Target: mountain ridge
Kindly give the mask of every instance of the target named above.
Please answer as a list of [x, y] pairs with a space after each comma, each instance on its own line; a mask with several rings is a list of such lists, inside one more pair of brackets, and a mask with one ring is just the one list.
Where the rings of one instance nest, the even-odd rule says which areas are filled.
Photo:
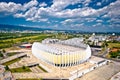
[[106, 34], [110, 34], [115, 33], [120, 34], [119, 32], [91, 32], [87, 31], [75, 30], [63, 30], [57, 29], [43, 28], [34, 27], [24, 26], [12, 25], [4, 24], [0, 24], [0, 31], [26, 31], [24, 30], [29, 31], [43, 31], [47, 30], [52, 31], [65, 31], [67, 33], [98, 33], [102, 34], [102, 33]]
[[31, 31], [42, 31], [47, 30], [51, 30], [53, 29], [45, 28], [41, 28], [31, 27], [23, 26], [11, 25], [4, 24], [0, 24], [0, 30], [5, 31], [22, 31], [26, 30]]

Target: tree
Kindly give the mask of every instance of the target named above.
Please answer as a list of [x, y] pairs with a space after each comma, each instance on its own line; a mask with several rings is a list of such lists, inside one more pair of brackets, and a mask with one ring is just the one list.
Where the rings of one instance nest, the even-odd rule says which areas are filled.
[[118, 53], [116, 52], [111, 52], [110, 55], [111, 58], [116, 58], [118, 55]]
[[21, 68], [25, 69], [27, 67], [24, 66]]
[[107, 48], [108, 44], [105, 40], [104, 44]]
[[3, 57], [3, 55], [4, 54], [0, 53], [0, 57]]
[[2, 51], [4, 54], [6, 52], [4, 48]]
[[7, 64], [5, 67], [5, 70], [10, 70]]
[[105, 40], [102, 45], [102, 47], [107, 47], [108, 45], [108, 44]]

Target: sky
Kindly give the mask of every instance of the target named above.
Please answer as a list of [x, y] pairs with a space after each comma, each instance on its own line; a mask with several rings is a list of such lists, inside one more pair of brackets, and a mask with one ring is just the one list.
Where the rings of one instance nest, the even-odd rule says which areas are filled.
[[67, 30], [75, 30], [93, 32], [120, 32], [120, 0], [0, 0], [0, 24], [18, 25], [23, 26], [33, 27], [46, 28], [54, 29]]

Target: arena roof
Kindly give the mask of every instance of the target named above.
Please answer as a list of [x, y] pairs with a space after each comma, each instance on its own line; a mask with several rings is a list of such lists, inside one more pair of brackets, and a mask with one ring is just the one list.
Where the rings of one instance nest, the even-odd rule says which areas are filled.
[[42, 43], [36, 42], [36, 45], [35, 45], [38, 49], [42, 49], [44, 51], [59, 55], [60, 54], [69, 54], [70, 53], [71, 54], [75, 52], [81, 52], [85, 51], [88, 45], [83, 43], [82, 40], [83, 42], [83, 38], [74, 38], [66, 40], [52, 39], [46, 38], [48, 39], [43, 40]]
[[75, 47], [67, 45], [60, 44], [56, 44], [50, 43], [44, 44], [37, 42], [36, 43], [37, 45], [35, 46], [39, 49], [41, 49], [47, 52], [49, 52], [55, 54], [59, 54], [57, 55], [62, 54], [66, 54], [70, 53], [71, 54], [75, 52], [81, 52], [86, 50], [83, 48]]

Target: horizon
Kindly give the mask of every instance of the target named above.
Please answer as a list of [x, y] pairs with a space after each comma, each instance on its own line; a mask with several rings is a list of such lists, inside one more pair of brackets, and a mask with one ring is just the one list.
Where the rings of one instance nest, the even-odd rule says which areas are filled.
[[43, 0], [2, 0], [0, 2], [0, 24], [11, 25], [21, 26], [30, 27], [44, 28], [60, 30], [72, 30], [88, 32], [120, 32], [120, 13], [119, 15], [120, 9], [120, 0], [92, 0], [94, 1], [88, 0], [74, 0], [76, 1], [70, 0], [49, 0], [51, 1]]

